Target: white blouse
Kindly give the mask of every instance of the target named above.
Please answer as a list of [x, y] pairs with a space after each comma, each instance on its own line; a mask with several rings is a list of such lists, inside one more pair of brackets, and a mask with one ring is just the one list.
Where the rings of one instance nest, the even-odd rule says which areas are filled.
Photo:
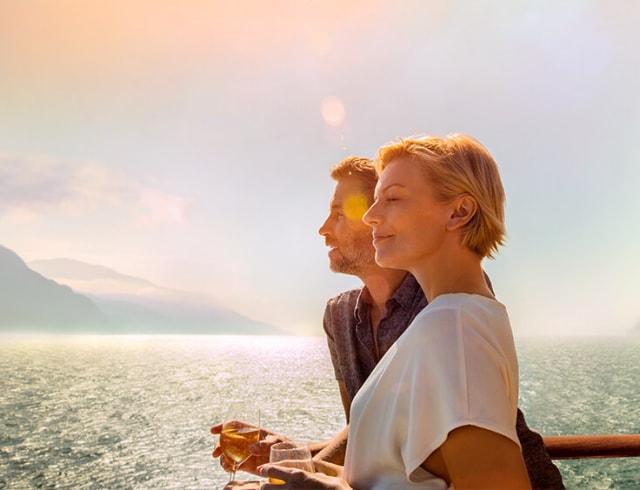
[[516, 429], [516, 417], [518, 397], [518, 364], [509, 318], [504, 305], [485, 296], [458, 293], [438, 296], [417, 316], [409, 327], [383, 357], [353, 400], [350, 418], [351, 422], [344, 471], [345, 478], [357, 490], [382, 489], [447, 489], [447, 483], [419, 466], [446, 440], [449, 431], [462, 426], [473, 425], [501, 434], [519, 444]]

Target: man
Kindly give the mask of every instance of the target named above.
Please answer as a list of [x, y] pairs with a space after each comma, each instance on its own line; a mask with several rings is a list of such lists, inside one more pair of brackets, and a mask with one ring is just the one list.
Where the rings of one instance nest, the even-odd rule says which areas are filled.
[[[370, 228], [362, 222], [362, 216], [372, 202], [377, 176], [371, 160], [350, 156], [331, 169], [331, 176], [336, 182], [329, 215], [319, 231], [330, 248], [329, 255], [331, 271], [354, 275], [363, 281], [363, 287], [343, 293], [327, 301], [323, 323], [346, 417], [348, 423], [351, 401], [379, 360], [428, 302], [414, 277], [403, 271], [382, 268], [375, 263]], [[518, 410], [517, 429], [529, 475], [533, 488], [555, 489], [564, 487], [560, 473], [551, 461], [540, 436], [528, 428], [522, 412]], [[334, 462], [342, 448], [335, 440], [320, 456]]]
[[[331, 202], [329, 215], [319, 230], [329, 248], [330, 269], [335, 272], [353, 275], [362, 280], [364, 286], [340, 294], [327, 302], [323, 323], [346, 417], [348, 424], [351, 401], [382, 356], [409, 325], [413, 319], [427, 304], [424, 294], [413, 276], [404, 271], [382, 268], [375, 263], [375, 250], [372, 244], [371, 228], [364, 224], [361, 218], [372, 202], [377, 176], [372, 162], [366, 158], [348, 157], [331, 169], [331, 177], [337, 182]], [[532, 487], [542, 489], [563, 489], [561, 474], [550, 459], [540, 436], [527, 427], [523, 413], [518, 410], [517, 428]], [[332, 463], [342, 464], [348, 435], [347, 427], [330, 441], [312, 445], [317, 465], [322, 461], [322, 471], [332, 474]], [[281, 438], [269, 433], [266, 442], [255, 445], [252, 452], [256, 455], [241, 468], [254, 473], [257, 465], [268, 461], [268, 447]], [[219, 434], [219, 425], [212, 428], [212, 433]], [[217, 446], [212, 456], [221, 456]]]

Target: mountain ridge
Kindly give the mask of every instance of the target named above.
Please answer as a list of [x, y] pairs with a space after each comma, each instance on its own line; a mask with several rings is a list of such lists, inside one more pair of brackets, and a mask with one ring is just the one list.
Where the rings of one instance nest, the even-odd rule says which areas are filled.
[[276, 326], [252, 319], [236, 311], [217, 304], [205, 295], [161, 287], [148, 280], [124, 274], [102, 265], [91, 264], [72, 259], [50, 259], [25, 262], [13, 251], [0, 245], [0, 330], [38, 331], [50, 333], [179, 334], [235, 334], [268, 335], [290, 334]]
[[0, 245], [0, 305], [0, 329], [4, 330], [8, 328], [49, 332], [59, 331], [64, 333], [89, 331], [90, 332], [109, 332], [110, 326], [107, 316], [88, 298], [75, 292], [67, 286], [59, 284], [30, 269], [22, 259], [13, 251]]

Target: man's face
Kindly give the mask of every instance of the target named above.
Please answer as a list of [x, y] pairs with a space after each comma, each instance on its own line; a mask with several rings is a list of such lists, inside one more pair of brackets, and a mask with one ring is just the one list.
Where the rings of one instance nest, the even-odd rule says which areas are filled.
[[362, 222], [362, 217], [368, 206], [368, 196], [361, 191], [362, 185], [356, 178], [348, 178], [338, 181], [330, 205], [330, 213], [318, 232], [325, 238], [325, 243], [330, 249], [328, 253], [331, 271], [359, 276], [370, 268], [375, 265], [375, 250], [372, 244], [371, 228]]

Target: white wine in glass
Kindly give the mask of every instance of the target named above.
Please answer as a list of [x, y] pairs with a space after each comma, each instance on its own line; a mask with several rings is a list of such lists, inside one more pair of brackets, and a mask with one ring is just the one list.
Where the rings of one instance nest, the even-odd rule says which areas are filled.
[[236, 471], [251, 455], [249, 448], [260, 440], [260, 419], [259, 410], [244, 402], [233, 402], [230, 406], [226, 420], [222, 425], [219, 441], [220, 448], [225, 457], [230, 462], [230, 482], [235, 480]]
[[[270, 453], [270, 463], [279, 466], [293, 468], [298, 468], [310, 472], [315, 471], [310, 450], [307, 444], [303, 443], [281, 442], [271, 446]], [[272, 484], [285, 484], [285, 482], [276, 478], [270, 477], [268, 481]]]

